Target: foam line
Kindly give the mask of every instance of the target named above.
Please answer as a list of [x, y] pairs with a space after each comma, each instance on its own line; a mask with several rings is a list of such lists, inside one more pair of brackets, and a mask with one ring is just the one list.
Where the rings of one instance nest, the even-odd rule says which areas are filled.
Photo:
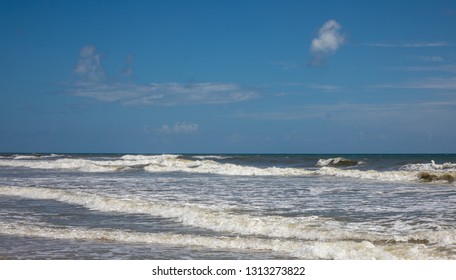
[[158, 244], [171, 246], [200, 247], [222, 250], [248, 250], [269, 251], [305, 259], [396, 259], [396, 256], [393, 255], [367, 241], [358, 242], [352, 241], [342, 241], [326, 243], [316, 242], [302, 242], [290, 240], [270, 239], [263, 239], [248, 237], [215, 237], [192, 235], [186, 235], [167, 233], [141, 233], [128, 231], [105, 229], [54, 228], [49, 225], [43, 224], [39, 226], [33, 225], [6, 223], [0, 223], [0, 234], [6, 234], [10, 235], [32, 237], [56, 239], [108, 241], [112, 242]]

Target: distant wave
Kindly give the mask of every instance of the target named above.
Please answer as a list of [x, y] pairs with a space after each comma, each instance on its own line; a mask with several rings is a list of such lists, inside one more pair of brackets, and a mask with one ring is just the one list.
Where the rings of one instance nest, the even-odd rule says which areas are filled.
[[433, 171], [456, 172], [456, 164], [454, 163], [449, 162], [441, 164], [436, 164], [434, 160], [430, 160], [432, 161], [429, 163], [424, 163], [408, 164], [401, 167], [402, 170], [413, 171], [428, 171], [432, 172]]
[[211, 155], [202, 155], [200, 156], [192, 156], [192, 158], [205, 160], [206, 159], [212, 159], [221, 160], [233, 158], [234, 157], [227, 156]]
[[197, 160], [195, 161], [178, 158], [168, 160], [159, 162], [154, 162], [145, 167], [145, 170], [149, 172], [179, 172], [198, 173], [241, 176], [306, 176], [314, 174], [314, 172], [310, 170], [295, 168], [280, 168], [274, 167], [262, 168], [251, 166], [245, 166], [229, 163], [221, 163], [210, 160]]
[[35, 154], [31, 155], [13, 155], [13, 159], [18, 160], [37, 159], [54, 158], [59, 157], [63, 157], [63, 155], [53, 154], [46, 155], [38, 154]]
[[359, 164], [361, 162], [354, 160], [348, 159], [341, 157], [337, 157], [335, 158], [323, 159], [319, 159], [316, 165], [317, 166], [321, 167], [326, 166], [355, 166]]
[[98, 162], [90, 160], [84, 159], [75, 159], [63, 158], [65, 159], [49, 160], [32, 160], [30, 159], [26, 160], [22, 159], [18, 160], [0, 160], [0, 166], [17, 167], [23, 167], [37, 169], [62, 169], [77, 170], [87, 172], [99, 172], [118, 171], [124, 169], [128, 167], [128, 165], [121, 164], [117, 165], [107, 162]]
[[203, 174], [211, 174], [233, 176], [332, 176], [336, 177], [397, 182], [421, 181], [423, 182], [440, 181], [455, 182], [456, 164], [452, 163], [437, 164], [433, 161], [429, 163], [407, 164], [396, 170], [388, 171], [348, 169], [339, 167], [354, 166], [364, 163], [362, 162], [339, 157], [326, 159], [320, 159], [317, 163], [318, 168], [272, 167], [260, 167], [230, 163], [223, 163], [210, 159], [211, 156], [203, 156], [197, 159], [185, 158], [180, 155], [163, 154], [165, 155], [126, 155], [118, 157], [66, 157], [58, 155], [43, 156], [36, 158], [35, 156], [7, 158], [0, 158], [0, 166], [40, 169], [71, 170], [86, 172], [122, 172], [130, 170], [142, 170], [153, 173], [168, 172], [181, 172]]
[[277, 167], [262, 168], [225, 163], [221, 163], [211, 160], [194, 160], [186, 159], [179, 155], [155, 155], [151, 156], [139, 155], [126, 155], [119, 158], [115, 158], [107, 160], [99, 160], [84, 158], [70, 158], [42, 160], [8, 160], [6, 159], [0, 160], [0, 166], [18, 167], [22, 167], [38, 169], [63, 169], [76, 170], [86, 172], [111, 172], [128, 170], [134, 168], [142, 168], [149, 172], [179, 172], [200, 173], [226, 175], [251, 176], [304, 176], [313, 174], [313, 172], [308, 170], [295, 168], [275, 168]]

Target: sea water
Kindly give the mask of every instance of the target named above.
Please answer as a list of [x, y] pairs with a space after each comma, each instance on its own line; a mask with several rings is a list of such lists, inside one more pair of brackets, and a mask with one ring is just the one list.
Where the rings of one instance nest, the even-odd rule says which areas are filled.
[[456, 259], [456, 155], [177, 155], [79, 154], [0, 154], [0, 259]]

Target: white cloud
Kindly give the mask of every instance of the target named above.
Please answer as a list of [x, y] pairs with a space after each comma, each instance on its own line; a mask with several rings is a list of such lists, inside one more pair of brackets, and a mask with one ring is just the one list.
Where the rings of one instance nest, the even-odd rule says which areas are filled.
[[243, 101], [254, 98], [258, 95], [255, 91], [247, 89], [235, 84], [219, 83], [192, 83], [188, 84], [172, 83], [155, 83], [147, 86], [147, 93], [141, 97], [136, 99], [132, 99], [126, 102], [127, 105], [167, 105], [169, 106], [181, 104], [219, 104]]
[[235, 116], [239, 118], [259, 120], [276, 121], [311, 120], [312, 119], [328, 119], [328, 118], [348, 121], [356, 119], [361, 120], [370, 120], [375, 119], [379, 120], [387, 118], [396, 119], [397, 122], [402, 118], [406, 118], [410, 119], [412, 116], [421, 117], [425, 113], [434, 113], [442, 116], [455, 115], [456, 100], [443, 100], [441, 101], [415, 102], [403, 103], [379, 104], [348, 103], [326, 104], [317, 104], [282, 108], [281, 110], [271, 111], [240, 113]]
[[69, 85], [68, 93], [73, 95], [91, 98], [101, 101], [108, 102], [119, 102], [124, 105], [137, 106], [168, 106], [198, 104], [220, 104], [244, 101], [257, 97], [257, 92], [253, 90], [244, 88], [236, 84], [216, 83], [192, 83], [188, 84], [172, 83], [155, 83], [147, 85], [140, 85], [133, 83], [109, 82], [102, 82], [80, 81]]
[[441, 65], [421, 66], [416, 66], [396, 67], [395, 69], [404, 71], [415, 72], [445, 72], [456, 73], [456, 64], [445, 64]]
[[345, 37], [340, 31], [341, 25], [334, 20], [329, 20], [319, 29], [318, 36], [312, 40], [310, 50], [312, 57], [311, 65], [316, 66], [323, 64], [326, 58], [334, 53], [343, 45], [345, 41]]
[[443, 41], [436, 41], [434, 42], [421, 42], [401, 43], [370, 43], [364, 44], [365, 46], [372, 47], [377, 47], [396, 48], [417, 48], [438, 47], [443, 47], [450, 46], [447, 42]]
[[98, 81], [103, 79], [107, 76], [101, 64], [101, 56], [96, 50], [95, 46], [91, 45], [88, 45], [83, 47], [80, 51], [79, 57], [76, 65], [74, 69], [74, 73], [78, 75], [80, 79], [88, 80], [93, 81]]
[[417, 89], [440, 90], [456, 90], [456, 77], [442, 78], [430, 77], [432, 78], [425, 78], [420, 80], [405, 82], [403, 83], [391, 84], [376, 85], [368, 87], [371, 89], [385, 89], [389, 88], [398, 89]]
[[199, 124], [195, 123], [179, 122], [172, 126], [167, 125], [169, 124], [165, 124], [157, 131], [161, 134], [188, 134], [196, 132], [199, 130]]
[[[124, 105], [143, 106], [170, 106], [188, 104], [219, 104], [244, 101], [257, 97], [257, 93], [255, 90], [246, 88], [236, 84], [228, 83], [190, 83], [186, 84], [178, 83], [161, 83], [139, 84], [132, 82], [121, 81], [108, 77], [102, 65], [100, 53], [99, 55], [94, 46], [89, 45], [82, 48], [74, 71], [76, 78], [73, 82], [64, 84], [67, 93], [72, 95], [91, 98], [99, 101], [108, 102], [118, 102]], [[132, 66], [133, 58], [130, 54], [127, 58], [123, 72], [124, 77], [130, 77], [134, 74]]]
[[410, 59], [414, 61], [425, 62], [443, 62], [444, 60], [445, 59], [441, 56], [437, 55], [433, 55], [429, 56], [409, 56]]

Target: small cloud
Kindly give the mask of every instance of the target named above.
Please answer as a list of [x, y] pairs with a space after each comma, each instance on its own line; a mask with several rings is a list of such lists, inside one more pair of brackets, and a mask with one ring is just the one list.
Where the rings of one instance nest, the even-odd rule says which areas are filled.
[[328, 56], [333, 55], [345, 42], [345, 37], [340, 31], [341, 25], [334, 20], [329, 20], [319, 29], [318, 36], [312, 40], [310, 50], [312, 57], [310, 64], [313, 66], [319, 66], [323, 64]]
[[417, 66], [397, 67], [393, 69], [395, 69], [403, 71], [414, 72], [445, 72], [456, 73], [456, 64], [447, 64], [443, 65], [439, 65], [421, 66]]
[[178, 122], [172, 126], [167, 125], [169, 124], [165, 124], [157, 131], [161, 134], [188, 134], [196, 132], [199, 130], [199, 124], [195, 123]]
[[444, 60], [445, 59], [441, 56], [435, 55], [431, 55], [433, 56], [409, 56], [410, 59], [414, 61], [425, 62], [443, 62]]
[[444, 78], [437, 78], [434, 77], [430, 78], [425, 78], [421, 80], [395, 84], [387, 84], [370, 86], [369, 89], [386, 89], [390, 88], [397, 89], [417, 89], [440, 90], [456, 90], [456, 77]]
[[101, 56], [96, 50], [95, 46], [91, 45], [88, 45], [83, 47], [80, 51], [79, 57], [76, 65], [74, 69], [74, 73], [81, 79], [93, 81], [99, 81], [105, 78], [106, 74], [102, 66], [101, 61]]
[[401, 43], [394, 43], [396, 44], [390, 43], [370, 43], [364, 44], [364, 46], [373, 47], [394, 48], [417, 48], [438, 47], [443, 47], [450, 46], [447, 42], [443, 41], [437, 41], [435, 42], [421, 42]]
[[437, 42], [423, 42], [405, 43], [401, 44], [398, 46], [405, 48], [418, 48], [435, 47], [445, 47], [450, 45], [447, 42], [443, 41], [439, 41]]

